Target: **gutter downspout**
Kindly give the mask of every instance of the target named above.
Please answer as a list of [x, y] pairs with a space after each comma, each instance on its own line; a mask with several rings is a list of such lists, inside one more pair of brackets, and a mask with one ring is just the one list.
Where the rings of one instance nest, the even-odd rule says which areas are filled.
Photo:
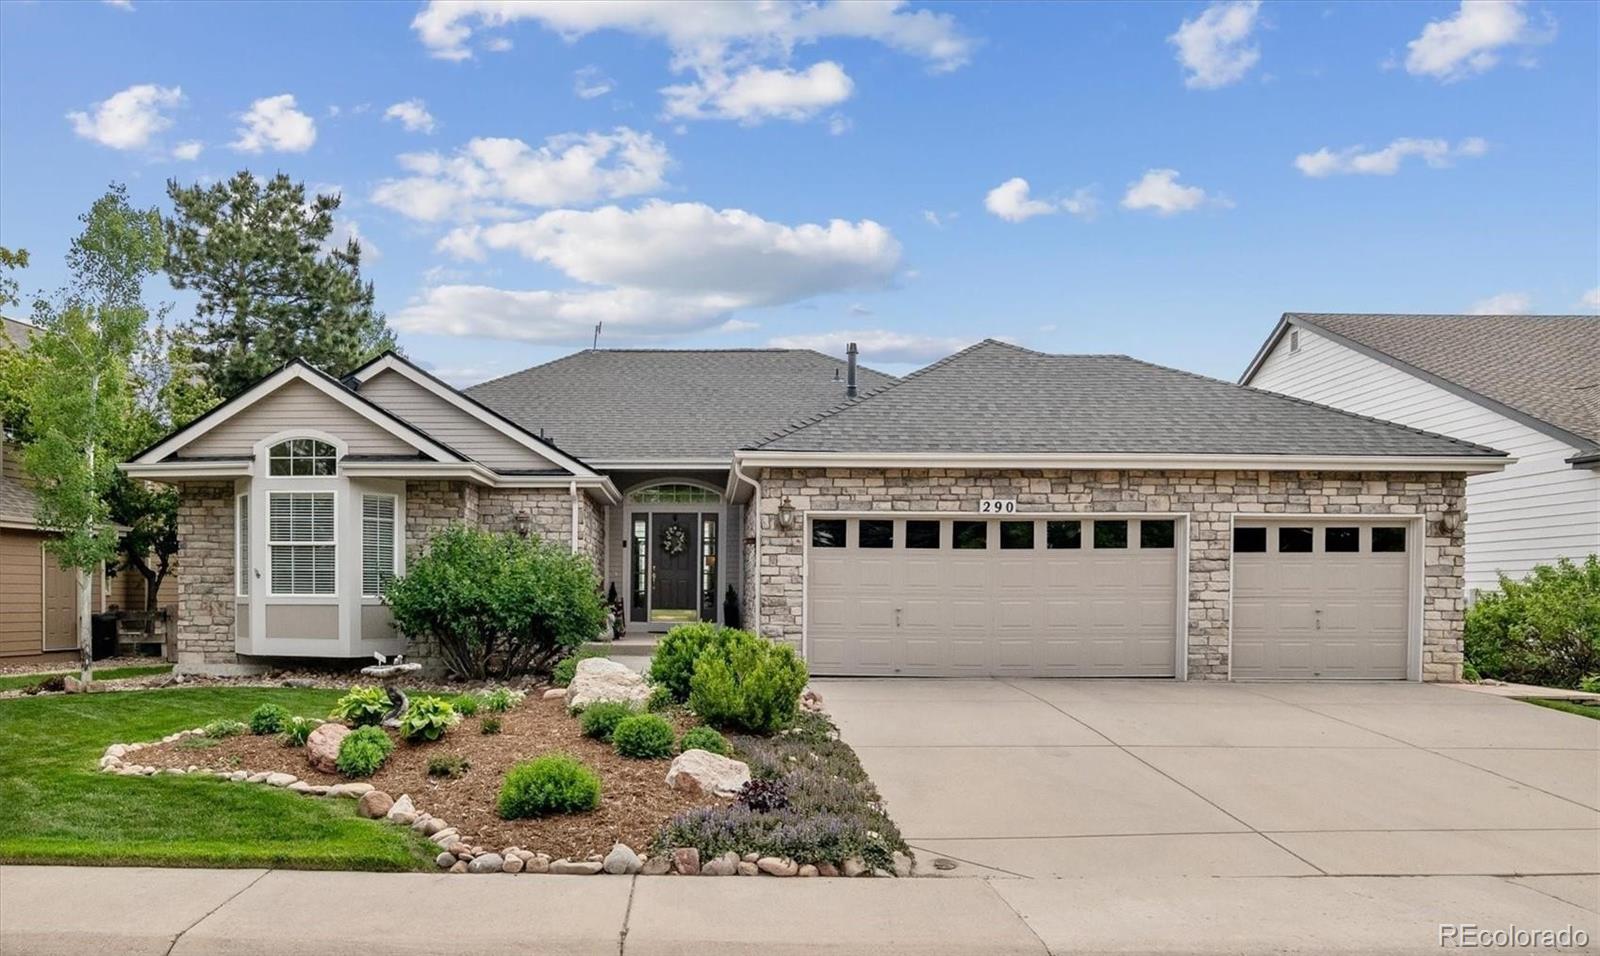
[[743, 474], [736, 456], [732, 463], [732, 473], [736, 480], [748, 483], [753, 489], [753, 497], [752, 504], [756, 510], [754, 551], [752, 558], [756, 572], [753, 578], [754, 633], [761, 635], [761, 561], [762, 557], [761, 546], [761, 487], [760, 482]]
[[578, 488], [576, 480], [568, 483], [571, 499], [571, 553], [578, 554], [579, 509]]

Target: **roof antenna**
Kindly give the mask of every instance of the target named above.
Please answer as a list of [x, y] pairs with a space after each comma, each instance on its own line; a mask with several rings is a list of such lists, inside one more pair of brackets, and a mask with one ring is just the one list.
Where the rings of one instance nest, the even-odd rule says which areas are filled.
[[592, 346], [592, 350], [597, 350], [598, 346], [598, 340], [602, 330], [603, 322], [597, 322], [594, 327]]

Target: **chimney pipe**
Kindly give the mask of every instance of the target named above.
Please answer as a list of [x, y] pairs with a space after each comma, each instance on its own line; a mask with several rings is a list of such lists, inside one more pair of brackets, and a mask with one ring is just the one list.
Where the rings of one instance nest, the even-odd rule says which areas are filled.
[[857, 379], [857, 366], [858, 350], [856, 342], [849, 342], [847, 348], [846, 398], [856, 398], [858, 394]]

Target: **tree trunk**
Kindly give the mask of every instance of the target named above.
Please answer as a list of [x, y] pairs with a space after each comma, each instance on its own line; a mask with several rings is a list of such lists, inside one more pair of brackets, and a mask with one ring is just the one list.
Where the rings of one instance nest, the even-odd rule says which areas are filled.
[[93, 591], [91, 573], [79, 567], [75, 572], [78, 586], [77, 591], [77, 612], [78, 642], [82, 660], [80, 676], [85, 688], [92, 679], [93, 661], [91, 608]]

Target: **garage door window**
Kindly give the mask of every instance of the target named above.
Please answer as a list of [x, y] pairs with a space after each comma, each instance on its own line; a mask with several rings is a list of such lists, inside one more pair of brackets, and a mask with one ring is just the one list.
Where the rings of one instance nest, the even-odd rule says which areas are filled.
[[1355, 553], [1360, 551], [1360, 536], [1358, 527], [1326, 527], [1324, 531], [1324, 551], [1328, 553]]
[[1309, 527], [1280, 527], [1278, 531], [1278, 553], [1309, 553], [1313, 551], [1313, 544], [1314, 540], [1313, 529]]
[[905, 525], [905, 547], [909, 549], [938, 549], [940, 545], [940, 525], [939, 521], [914, 520], [908, 520]]
[[825, 519], [813, 521], [812, 526], [812, 546], [816, 548], [845, 548], [845, 541], [846, 521], [841, 519]]
[[1267, 551], [1267, 529], [1263, 527], [1237, 527], [1234, 529], [1233, 550], [1237, 553], [1262, 553]]
[[1141, 520], [1140, 525], [1140, 549], [1170, 549], [1174, 547], [1175, 541], [1175, 522], [1171, 520]]
[[1406, 551], [1406, 529], [1402, 527], [1373, 527], [1372, 532], [1372, 551], [1378, 553], [1397, 553]]
[[1108, 520], [1104, 521], [1096, 520], [1094, 524], [1094, 549], [1125, 549], [1128, 545], [1128, 522], [1124, 520]]
[[1046, 543], [1048, 549], [1080, 549], [1082, 545], [1081, 528], [1081, 522], [1075, 521], [1047, 521], [1047, 539]]
[[1030, 521], [1006, 521], [1000, 523], [1000, 546], [1002, 550], [1031, 550], [1034, 546], [1034, 523]]
[[953, 521], [953, 536], [955, 549], [986, 549], [989, 523], [984, 521]]
[[884, 548], [892, 548], [894, 541], [894, 524], [892, 520], [861, 520], [859, 524], [859, 547], [879, 549]]

